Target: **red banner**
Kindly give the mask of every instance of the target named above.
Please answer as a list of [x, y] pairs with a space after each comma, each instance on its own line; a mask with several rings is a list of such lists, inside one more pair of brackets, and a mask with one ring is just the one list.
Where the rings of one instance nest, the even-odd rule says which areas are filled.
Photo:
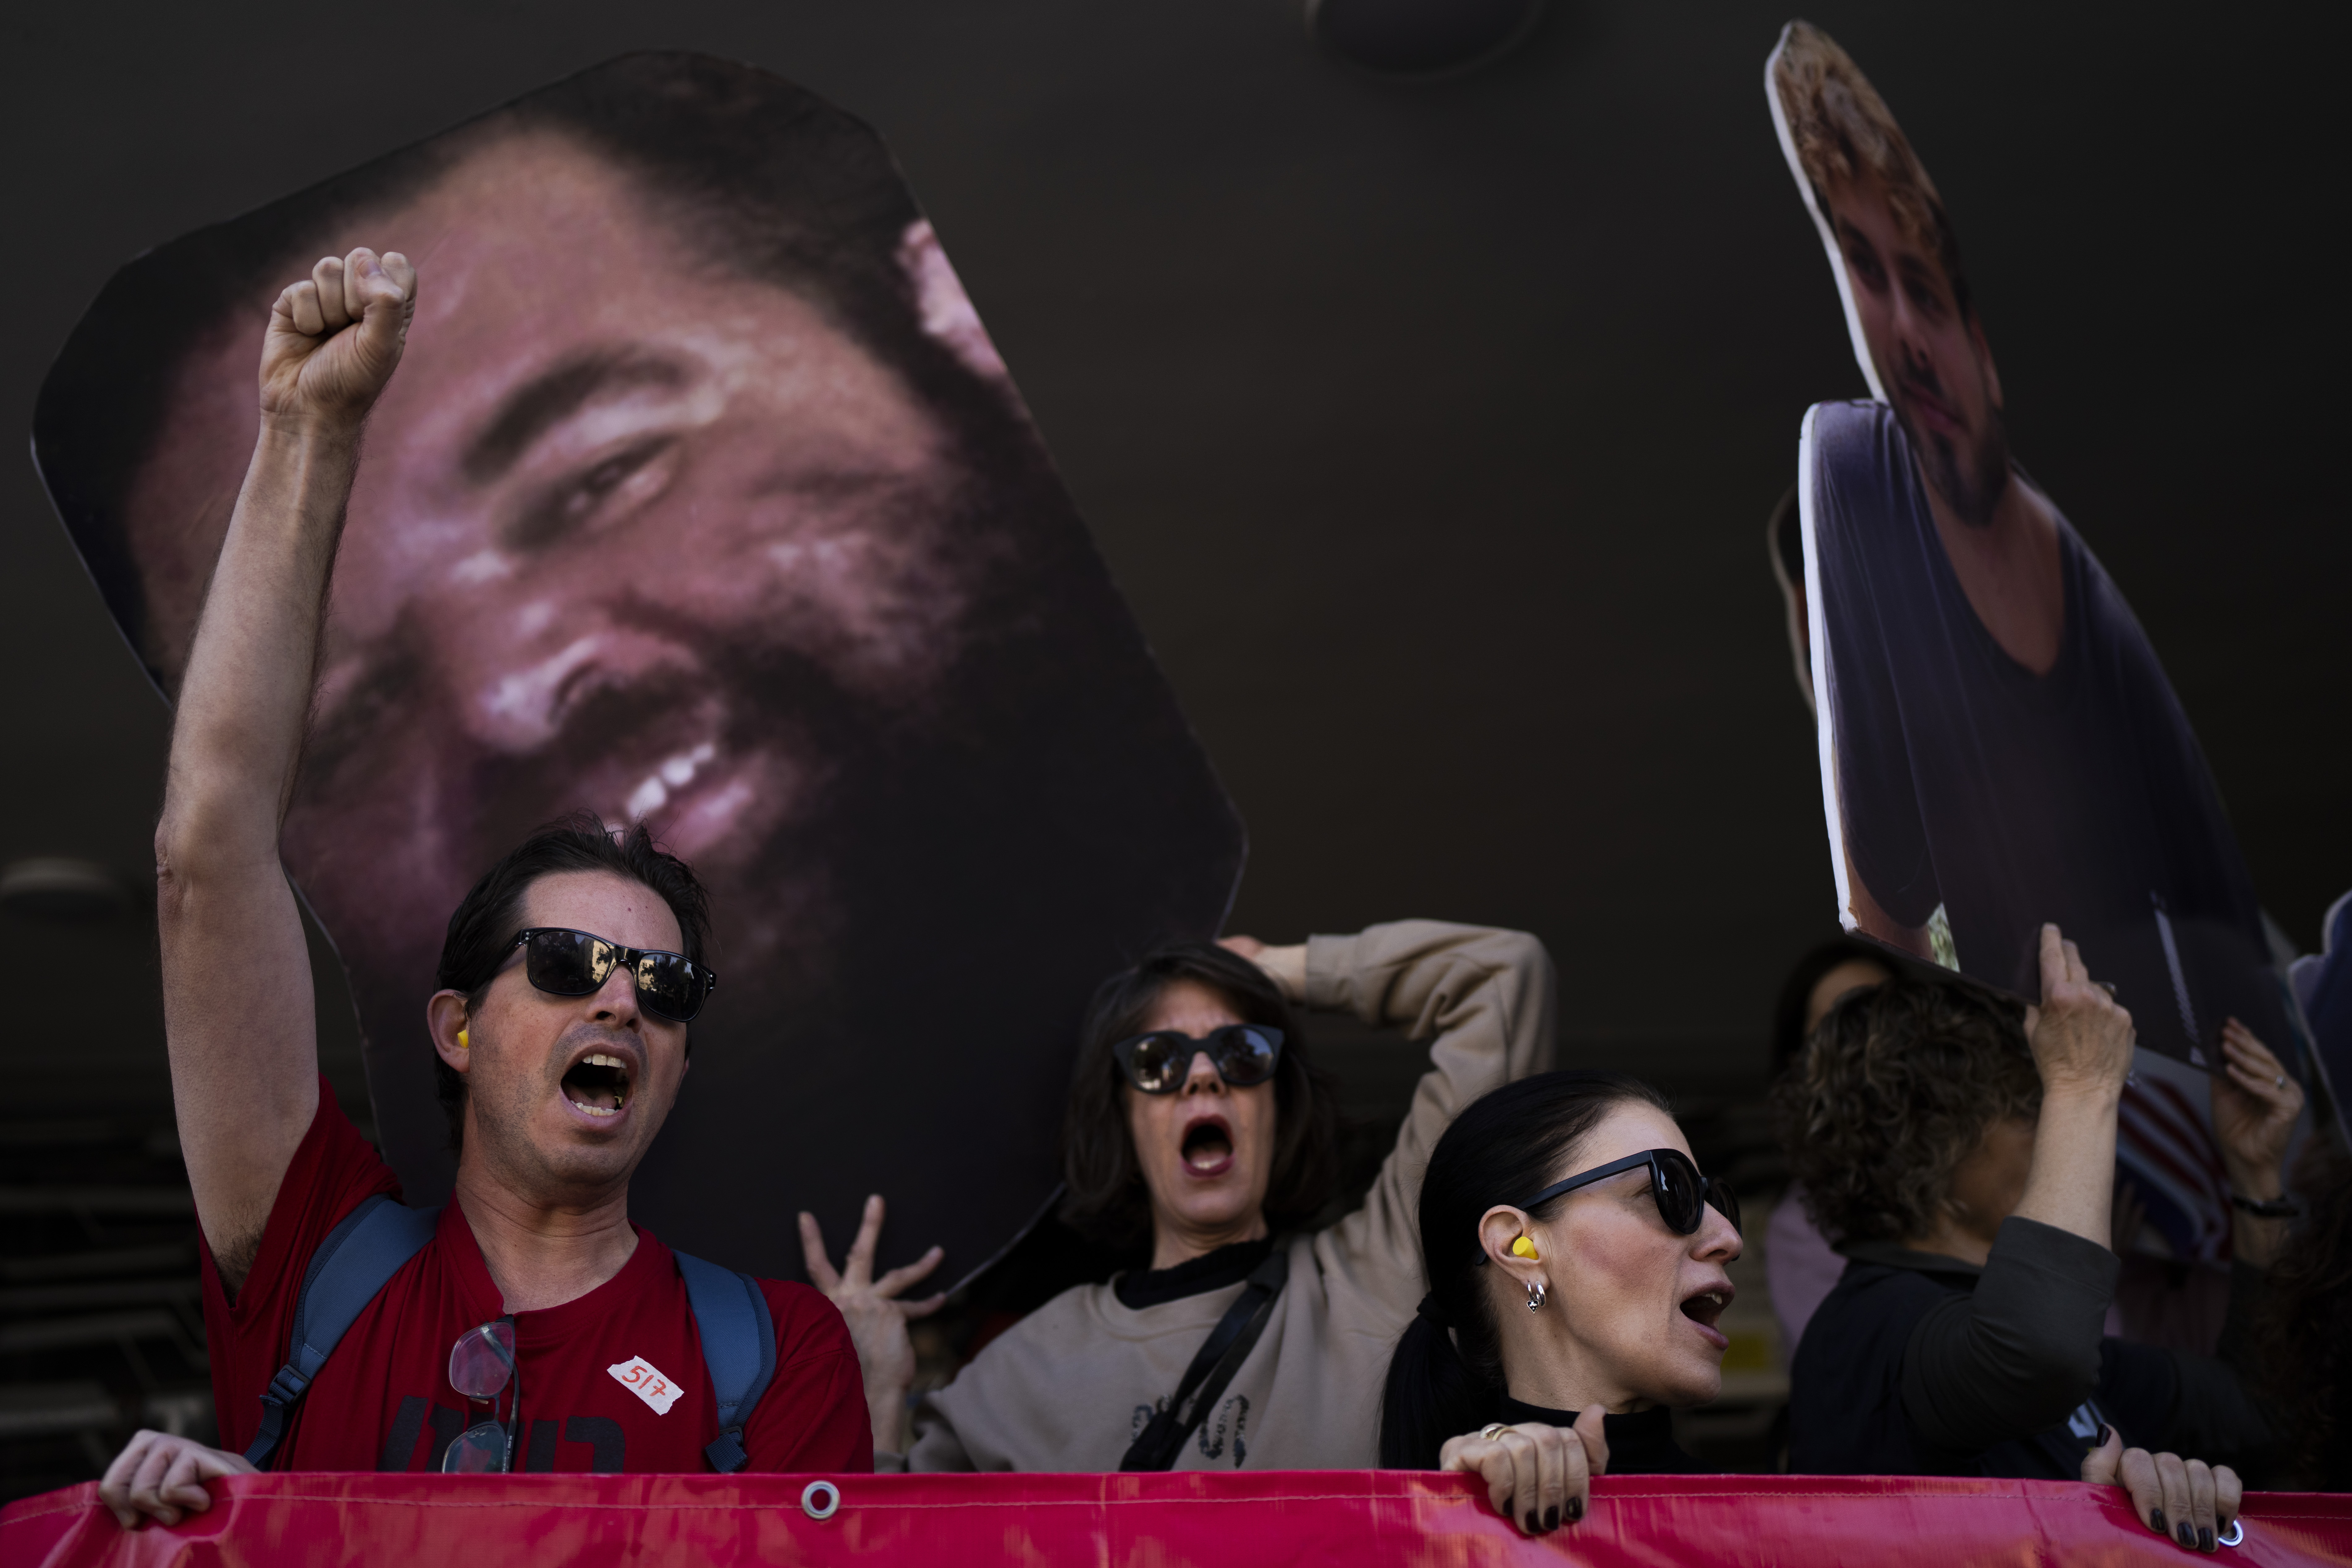
[[[87, 1485], [19, 1501], [0, 1513], [0, 1562], [17, 1568], [110, 1564], [333, 1563], [404, 1568], [456, 1563], [670, 1562], [684, 1563], [908, 1564], [912, 1568], [1052, 1563], [1151, 1565], [1322, 1564], [1357, 1568], [1572, 1562], [1599, 1568], [1664, 1563], [1832, 1565], [2185, 1563], [2200, 1561], [2138, 1523], [2117, 1489], [2055, 1482], [1790, 1477], [1611, 1478], [1597, 1482], [1589, 1517], [1546, 1538], [1526, 1539], [1493, 1512], [1471, 1478], [1406, 1472], [1181, 1473], [1164, 1475], [1029, 1475], [869, 1477], [271, 1475], [215, 1482], [213, 1509], [173, 1528], [123, 1532]], [[2255, 1494], [2245, 1499], [2243, 1542], [2215, 1555], [2224, 1564], [2352, 1563], [2352, 1495]]]

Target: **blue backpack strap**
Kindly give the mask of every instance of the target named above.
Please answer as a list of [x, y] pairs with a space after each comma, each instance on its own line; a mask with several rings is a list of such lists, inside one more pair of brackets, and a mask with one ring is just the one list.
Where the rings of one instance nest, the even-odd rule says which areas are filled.
[[719, 1473], [734, 1473], [748, 1461], [741, 1430], [770, 1384], [774, 1372], [776, 1342], [772, 1319], [759, 1283], [751, 1276], [734, 1272], [685, 1254], [672, 1253], [686, 1284], [718, 1406], [719, 1437], [706, 1447], [706, 1456]]
[[287, 1417], [352, 1323], [404, 1264], [425, 1246], [435, 1233], [441, 1209], [413, 1210], [381, 1193], [364, 1201], [331, 1231], [311, 1257], [296, 1304], [288, 1363], [275, 1375], [262, 1396], [263, 1418], [258, 1434], [244, 1458], [264, 1469], [283, 1435]]

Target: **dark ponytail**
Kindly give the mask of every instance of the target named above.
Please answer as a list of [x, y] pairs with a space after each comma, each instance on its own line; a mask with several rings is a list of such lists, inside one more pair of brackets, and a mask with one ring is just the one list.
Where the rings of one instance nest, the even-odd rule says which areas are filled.
[[1493, 1418], [1505, 1390], [1498, 1332], [1478, 1229], [1486, 1210], [1535, 1192], [1555, 1180], [1577, 1146], [1615, 1106], [1630, 1102], [1669, 1110], [1658, 1090], [1629, 1076], [1600, 1071], [1560, 1071], [1524, 1079], [1484, 1095], [1457, 1116], [1432, 1152], [1421, 1191], [1417, 1219], [1429, 1291], [1401, 1339], [1390, 1366], [1383, 1396], [1380, 1463], [1386, 1468], [1434, 1468], [1446, 1438], [1478, 1428]]

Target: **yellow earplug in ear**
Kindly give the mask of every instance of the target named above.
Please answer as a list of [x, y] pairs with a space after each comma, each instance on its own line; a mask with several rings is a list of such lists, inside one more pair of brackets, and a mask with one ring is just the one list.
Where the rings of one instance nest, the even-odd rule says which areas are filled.
[[457, 1035], [457, 1042], [460, 1048], [470, 1048], [467, 1029], [461, 1028]]
[[1528, 1260], [1539, 1260], [1535, 1247], [1529, 1237], [1523, 1234], [1516, 1238], [1510, 1248], [1512, 1255]]

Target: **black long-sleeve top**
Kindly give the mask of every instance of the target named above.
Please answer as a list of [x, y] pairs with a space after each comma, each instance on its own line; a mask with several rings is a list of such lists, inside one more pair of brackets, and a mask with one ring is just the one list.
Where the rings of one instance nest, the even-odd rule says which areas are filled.
[[[2002, 1223], [1984, 1268], [1881, 1242], [1849, 1245], [1847, 1270], [1808, 1325], [1791, 1366], [1790, 1470], [1802, 1473], [1969, 1475], [2072, 1479], [2111, 1423], [2129, 1445], [2240, 1464], [2269, 1437], [2230, 1362], [2105, 1338], [2102, 1327], [2120, 1264], [2105, 1247], [2054, 1227], [2014, 1215]], [[2221, 1346], [2226, 1358], [2243, 1339], [2242, 1324], [2261, 1275], [2241, 1265], [2233, 1273], [2231, 1315]]]
[[[1704, 1468], [1673, 1441], [1672, 1412], [1662, 1405], [1638, 1414], [1605, 1415], [1602, 1433], [1609, 1448], [1609, 1472], [1613, 1475], [1706, 1473]], [[1510, 1425], [1546, 1425], [1572, 1428], [1579, 1413], [1538, 1406], [1506, 1395], [1500, 1399], [1496, 1418]]]

